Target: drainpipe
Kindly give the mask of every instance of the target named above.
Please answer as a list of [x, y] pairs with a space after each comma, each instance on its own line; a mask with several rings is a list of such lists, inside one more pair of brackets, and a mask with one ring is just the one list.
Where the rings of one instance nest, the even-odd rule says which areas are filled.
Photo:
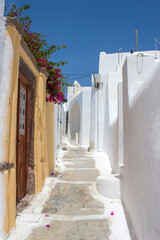
[[101, 79], [101, 75], [99, 74], [93, 74], [94, 80], [94, 86], [97, 90], [97, 120], [96, 118], [97, 122], [97, 152], [99, 152], [99, 147], [100, 149], [99, 142], [99, 138], [100, 140], [99, 133], [100, 135], [99, 130], [99, 92], [101, 80], [100, 77]]
[[138, 52], [138, 30], [135, 30], [135, 44], [136, 52]]

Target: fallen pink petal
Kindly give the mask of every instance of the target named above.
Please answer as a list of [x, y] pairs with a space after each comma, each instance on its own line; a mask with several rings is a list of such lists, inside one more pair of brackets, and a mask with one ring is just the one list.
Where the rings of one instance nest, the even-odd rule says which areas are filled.
[[46, 213], [45, 217], [49, 217], [48, 213], [47, 215]]
[[114, 215], [113, 210], [110, 215]]
[[47, 228], [50, 228], [50, 225], [46, 225]]

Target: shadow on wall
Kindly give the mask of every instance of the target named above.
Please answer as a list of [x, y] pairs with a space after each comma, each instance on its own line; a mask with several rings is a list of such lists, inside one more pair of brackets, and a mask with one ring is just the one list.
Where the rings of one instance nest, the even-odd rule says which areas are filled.
[[80, 126], [80, 107], [78, 102], [76, 101], [75, 101], [72, 107], [70, 114], [70, 129], [71, 139], [72, 143], [77, 144], [81, 143], [79, 142]]
[[[160, 216], [157, 210], [160, 207], [159, 202], [160, 197], [159, 184], [160, 160], [159, 162], [160, 150], [159, 144], [160, 142], [160, 121], [159, 94], [160, 84], [159, 80], [160, 72], [160, 64], [154, 61], [154, 68], [151, 69], [151, 61], [155, 60], [148, 56], [143, 59], [144, 74], [139, 76], [136, 69], [136, 64], [133, 65], [133, 62], [136, 63], [136, 59], [128, 58], [124, 66], [123, 72], [124, 80], [124, 84], [123, 88], [124, 92], [123, 96], [124, 110], [124, 163], [123, 186], [122, 184], [123, 192], [122, 199], [128, 213], [138, 239], [151, 240], [149, 239], [160, 240], [160, 229], [159, 231]], [[136, 83], [142, 81], [142, 82], [140, 87], [133, 96], [129, 94], [132, 89], [136, 86]], [[145, 72], [150, 68], [150, 74]], [[138, 77], [133, 78], [135, 75]], [[132, 81], [132, 86], [130, 82], [130, 81]]]

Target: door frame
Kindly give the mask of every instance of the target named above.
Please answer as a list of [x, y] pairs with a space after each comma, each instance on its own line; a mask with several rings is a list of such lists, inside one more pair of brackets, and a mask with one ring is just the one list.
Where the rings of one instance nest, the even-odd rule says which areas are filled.
[[28, 105], [28, 86], [29, 84], [25, 78], [19, 73], [18, 80], [18, 90], [17, 107], [17, 123], [16, 140], [16, 200], [17, 202], [21, 200], [22, 199], [18, 199], [18, 183], [17, 179], [18, 177], [17, 171], [18, 167], [18, 145], [19, 123], [19, 119], [20, 101], [20, 81], [26, 85], [26, 107], [25, 124], [25, 193], [24, 197], [27, 193], [27, 176], [28, 170], [27, 147], [27, 136], [28, 138], [27, 131], [27, 123]]

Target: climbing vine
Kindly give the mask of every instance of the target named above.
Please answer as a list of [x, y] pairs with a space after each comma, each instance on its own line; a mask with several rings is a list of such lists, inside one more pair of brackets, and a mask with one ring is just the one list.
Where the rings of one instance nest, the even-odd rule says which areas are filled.
[[10, 17], [12, 17], [17, 18], [17, 19], [21, 24], [25, 33], [24, 39], [28, 47], [31, 51], [34, 57], [37, 61], [37, 66], [45, 68], [49, 75], [48, 80], [47, 78], [46, 90], [49, 96], [46, 99], [47, 101], [56, 103], [60, 104], [64, 99], [64, 91], [66, 86], [68, 86], [67, 81], [66, 83], [65, 78], [62, 73], [61, 70], [60, 66], [67, 64], [65, 61], [54, 62], [50, 61], [50, 59], [51, 55], [62, 48], [66, 48], [67, 47], [63, 44], [59, 45], [60, 46], [53, 45], [49, 46], [46, 40], [46, 36], [36, 32], [31, 32], [30, 29], [32, 21], [32, 19], [28, 16], [23, 16], [24, 11], [30, 8], [30, 5], [26, 4], [24, 4], [21, 8], [21, 5], [18, 9], [14, 3], [12, 7], [6, 15]]

